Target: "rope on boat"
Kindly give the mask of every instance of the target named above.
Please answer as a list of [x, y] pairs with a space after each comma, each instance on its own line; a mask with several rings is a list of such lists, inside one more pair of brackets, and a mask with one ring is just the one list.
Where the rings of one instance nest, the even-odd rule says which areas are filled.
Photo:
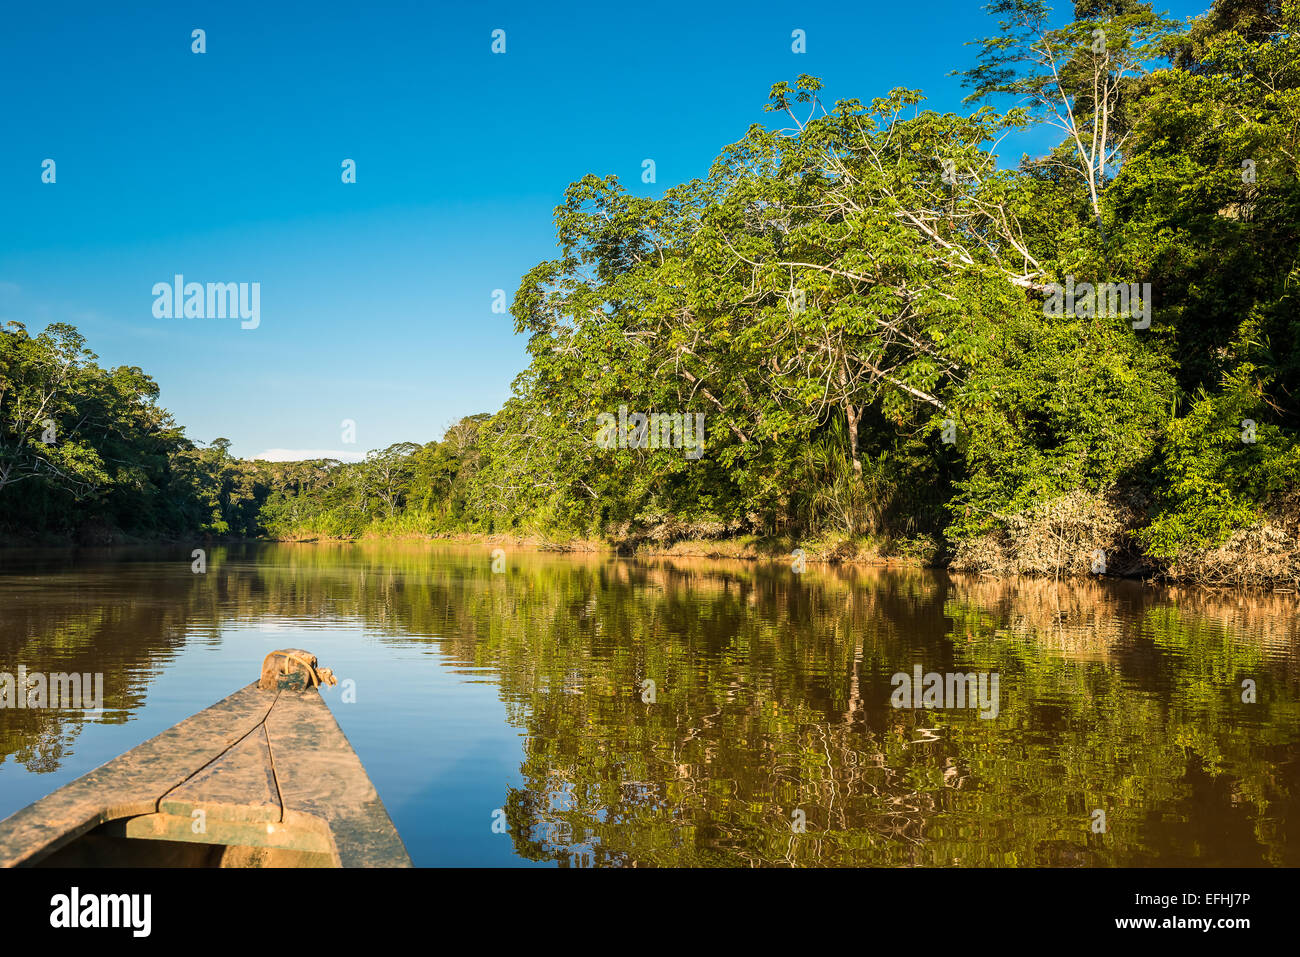
[[307, 659], [291, 651], [281, 650], [272, 652], [265, 657], [263, 664], [263, 674], [266, 670], [266, 664], [274, 657], [282, 658], [279, 673], [287, 676], [290, 672], [288, 665], [291, 660], [304, 666], [309, 686], [315, 688], [323, 684], [333, 686], [338, 683], [332, 669], [317, 666], [315, 658]]

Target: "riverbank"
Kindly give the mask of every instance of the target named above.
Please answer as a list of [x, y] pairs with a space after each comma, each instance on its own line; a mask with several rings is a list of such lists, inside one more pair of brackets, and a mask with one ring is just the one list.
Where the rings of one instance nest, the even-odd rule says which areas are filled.
[[370, 542], [437, 542], [511, 550], [635, 557], [678, 557], [794, 564], [928, 568], [970, 574], [996, 581], [1022, 578], [1095, 579], [1099, 577], [1215, 587], [1300, 592], [1300, 544], [1292, 531], [1270, 523], [1238, 533], [1220, 545], [1163, 565], [1141, 555], [1115, 537], [1099, 548], [1091, 534], [1068, 541], [1060, 533], [988, 536], [965, 544], [953, 554], [943, 552], [938, 542], [926, 536], [903, 539], [867, 536], [825, 535], [803, 539], [787, 535], [656, 535], [601, 537], [531, 533], [432, 532], [368, 530], [358, 535], [340, 536], [307, 532], [268, 537], [144, 537], [101, 528], [96, 535], [0, 536], [0, 549], [150, 546], [154, 545], [205, 546], [273, 542], [294, 544]]
[[1193, 556], [1176, 565], [1163, 568], [1135, 559], [1131, 553], [1116, 551], [1114, 564], [1104, 565], [1098, 549], [1075, 548], [1087, 561], [1062, 558], [1056, 566], [1042, 563], [1040, 554], [1024, 554], [1013, 564], [1003, 554], [996, 570], [988, 567], [990, 560], [969, 548], [955, 556], [941, 557], [936, 543], [923, 537], [901, 540], [866, 537], [834, 536], [806, 539], [783, 536], [686, 537], [670, 540], [618, 540], [537, 534], [469, 533], [363, 535], [359, 537], [300, 536], [276, 539], [283, 542], [424, 541], [562, 553], [599, 553], [627, 557], [672, 557], [831, 565], [917, 567], [969, 573], [986, 579], [1007, 580], [1026, 578], [1095, 579], [1099, 577], [1215, 587], [1263, 589], [1278, 592], [1300, 592], [1300, 560], [1294, 540], [1269, 529], [1243, 534], [1202, 555]]
[[648, 538], [625, 539], [502, 533], [405, 533], [401, 534], [366, 534], [355, 537], [305, 535], [285, 536], [272, 540], [288, 543], [371, 541], [434, 541], [562, 553], [604, 553], [626, 557], [688, 557], [741, 560], [793, 562], [800, 559], [807, 563], [867, 565], [903, 565], [943, 568], [932, 559], [937, 550], [929, 540], [910, 540], [900, 541], [862, 536], [836, 536], [801, 539], [790, 536], [741, 535], [726, 537], [685, 537], [668, 540]]

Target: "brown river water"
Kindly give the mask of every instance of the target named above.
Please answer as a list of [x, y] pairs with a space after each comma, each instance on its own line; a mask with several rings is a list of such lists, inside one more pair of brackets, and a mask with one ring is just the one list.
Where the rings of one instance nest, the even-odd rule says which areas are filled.
[[[935, 866], [1300, 865], [1300, 605], [1295, 594], [1178, 589], [1112, 581], [981, 580], [916, 569], [839, 568], [684, 559], [633, 559], [509, 551], [495, 573], [489, 548], [423, 544], [210, 546], [206, 573], [193, 572], [190, 547], [0, 553], [0, 675], [77, 673], [102, 675], [102, 700], [69, 707], [0, 707], [0, 818], [256, 679], [262, 656], [277, 647], [306, 647], [350, 685], [325, 691], [326, 700], [362, 759], [417, 865], [599, 866], [713, 865]], [[939, 694], [896, 705], [917, 670], [940, 676]], [[953, 674], [974, 675], [985, 698], [954, 699]]]

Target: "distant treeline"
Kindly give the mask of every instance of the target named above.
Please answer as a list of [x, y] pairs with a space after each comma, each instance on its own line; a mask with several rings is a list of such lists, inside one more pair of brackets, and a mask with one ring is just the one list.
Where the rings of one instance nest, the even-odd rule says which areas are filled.
[[248, 461], [231, 456], [229, 439], [218, 438], [205, 448], [192, 443], [158, 402], [158, 385], [138, 367], [102, 369], [75, 328], [57, 323], [34, 337], [18, 322], [0, 329], [0, 533], [17, 542], [107, 544], [127, 539], [248, 538], [302, 534], [343, 538], [358, 536], [382, 521], [392, 526], [406, 514], [419, 513], [418, 529], [452, 531], [471, 524], [464, 511], [464, 485], [473, 470], [475, 429], [487, 416], [471, 417], [449, 430], [444, 441], [421, 446], [406, 442], [369, 454], [364, 462], [349, 464], [327, 459], [296, 462]]
[[[4, 332], [0, 389], [0, 520], [11, 533], [117, 528], [134, 533], [294, 537], [470, 531], [641, 539], [748, 534], [853, 548], [863, 541], [985, 572], [1150, 572], [1217, 581], [1286, 581], [1300, 576], [1300, 40], [1298, 0], [1229, 0], [1186, 25], [1133, 0], [1079, 1], [1073, 22], [1054, 28], [1037, 0], [996, 0], [998, 30], [963, 76], [980, 108], [968, 114], [927, 112], [916, 90], [823, 105], [814, 76], [772, 87], [768, 108], [778, 123], [757, 125], [718, 156], [707, 176], [646, 199], [593, 175], [572, 184], [556, 214], [559, 255], [524, 276], [511, 310], [532, 357], [500, 412], [463, 419], [438, 442], [393, 445], [356, 464], [237, 462], [223, 439], [196, 449], [155, 403], [157, 388], [139, 369], [98, 370], [71, 328]], [[704, 413], [704, 449], [608, 428], [622, 408], [680, 423]], [[1054, 151], [1001, 170], [992, 149], [1008, 132], [1035, 125], [1063, 132]], [[54, 419], [58, 441], [41, 442], [43, 419]]]

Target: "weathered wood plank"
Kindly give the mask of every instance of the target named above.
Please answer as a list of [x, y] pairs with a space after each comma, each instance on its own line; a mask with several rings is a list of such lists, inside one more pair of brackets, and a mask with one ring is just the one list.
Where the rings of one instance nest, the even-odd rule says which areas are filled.
[[283, 820], [282, 807], [274, 777], [269, 746], [263, 724], [206, 768], [178, 787], [163, 796], [158, 806], [159, 812], [190, 818], [197, 809], [206, 817], [251, 821], [278, 822]]
[[411, 867], [411, 860], [373, 784], [323, 699], [314, 690], [300, 694], [284, 692], [265, 722], [285, 813], [285, 824], [294, 824], [297, 815], [309, 815], [327, 821], [344, 867]]
[[[97, 832], [109, 848], [114, 840], [170, 847], [196, 842], [231, 845], [221, 860], [253, 866], [411, 866], [410, 858], [364, 768], [317, 690], [263, 690], [254, 683], [0, 822], [0, 866], [32, 865], [102, 824], [117, 822]], [[194, 828], [195, 810], [203, 811], [206, 831]]]
[[0, 866], [9, 867], [36, 860], [106, 821], [156, 811], [159, 798], [190, 778], [258, 726], [272, 707], [277, 693], [261, 691], [253, 683], [85, 775], [0, 822]]
[[314, 829], [271, 822], [242, 821], [222, 819], [208, 819], [202, 832], [195, 832], [193, 819], [189, 816], [158, 813], [137, 816], [108, 823], [99, 833], [127, 838], [297, 850], [321, 854], [333, 860], [333, 866], [339, 866], [336, 851], [328, 827], [322, 822]]

